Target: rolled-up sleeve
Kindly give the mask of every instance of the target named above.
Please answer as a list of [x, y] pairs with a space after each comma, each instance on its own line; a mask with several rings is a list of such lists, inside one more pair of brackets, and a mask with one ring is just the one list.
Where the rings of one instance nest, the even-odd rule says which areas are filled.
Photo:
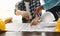
[[60, 3], [60, 0], [51, 0], [47, 1], [44, 5], [42, 5], [45, 10], [51, 9], [53, 7]]

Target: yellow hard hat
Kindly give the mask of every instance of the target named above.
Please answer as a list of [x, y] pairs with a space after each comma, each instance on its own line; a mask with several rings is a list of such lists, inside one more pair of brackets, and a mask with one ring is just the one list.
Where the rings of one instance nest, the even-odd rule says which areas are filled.
[[0, 20], [0, 29], [1, 31], [5, 31], [5, 23], [1, 18]]
[[55, 30], [56, 32], [60, 32], [60, 18], [59, 18], [56, 24]]

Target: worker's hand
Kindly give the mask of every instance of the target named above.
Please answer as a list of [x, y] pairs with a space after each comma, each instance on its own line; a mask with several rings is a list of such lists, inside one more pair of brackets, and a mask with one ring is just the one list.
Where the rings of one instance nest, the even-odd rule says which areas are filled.
[[16, 10], [15, 15], [22, 15], [23, 12], [19, 10]]
[[39, 18], [40, 17], [35, 17], [32, 21], [30, 25], [30, 26], [35, 25], [37, 25]]
[[17, 15], [21, 15], [27, 20], [29, 20], [31, 16], [29, 12], [25, 11], [22, 11], [18, 10], [14, 13]]
[[34, 14], [37, 14], [43, 10], [43, 7], [41, 6], [38, 7], [34, 9]]
[[4, 24], [12, 22], [12, 17], [7, 17], [9, 18], [6, 18], [4, 22], [6, 23]]
[[31, 16], [29, 12], [25, 11], [24, 11], [22, 16], [27, 20], [29, 20]]

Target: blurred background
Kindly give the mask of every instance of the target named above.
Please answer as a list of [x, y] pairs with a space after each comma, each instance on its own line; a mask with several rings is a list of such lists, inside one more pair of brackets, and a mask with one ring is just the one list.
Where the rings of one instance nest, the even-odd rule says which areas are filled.
[[7, 17], [15, 15], [14, 14], [15, 4], [20, 1], [22, 0], [0, 0], [0, 18], [6, 18]]

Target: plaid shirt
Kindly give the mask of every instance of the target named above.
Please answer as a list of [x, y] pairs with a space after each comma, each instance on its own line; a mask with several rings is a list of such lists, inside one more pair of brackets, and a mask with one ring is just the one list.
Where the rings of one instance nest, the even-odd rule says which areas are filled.
[[[29, 5], [30, 12], [32, 16], [33, 19], [36, 15], [39, 16], [41, 15], [41, 13], [37, 13], [39, 14], [34, 15], [34, 9], [39, 6], [40, 6], [40, 0], [35, 0], [37, 1], [31, 0], [30, 0]], [[17, 11], [18, 10], [26, 11], [26, 9], [24, 1], [20, 2], [18, 2], [15, 7]]]

